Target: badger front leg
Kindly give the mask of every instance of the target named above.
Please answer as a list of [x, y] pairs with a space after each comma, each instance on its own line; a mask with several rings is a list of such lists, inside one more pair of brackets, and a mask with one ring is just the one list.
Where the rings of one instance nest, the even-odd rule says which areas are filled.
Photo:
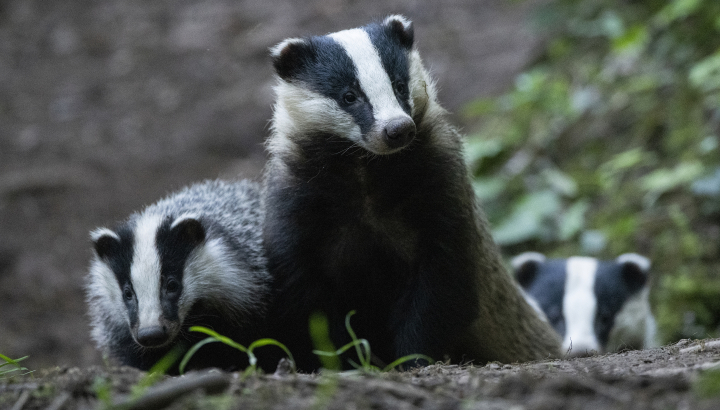
[[412, 354], [424, 354], [436, 360], [443, 360], [453, 356], [453, 347], [457, 340], [478, 316], [478, 298], [475, 290], [477, 285], [474, 273], [466, 264], [466, 258], [442, 248], [428, 249], [419, 264], [416, 277], [401, 300], [395, 315], [397, 331], [395, 337], [396, 357], [401, 357]]

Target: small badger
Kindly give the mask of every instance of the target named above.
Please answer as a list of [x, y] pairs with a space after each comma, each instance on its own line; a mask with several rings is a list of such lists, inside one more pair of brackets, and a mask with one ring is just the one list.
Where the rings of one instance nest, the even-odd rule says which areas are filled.
[[544, 255], [533, 251], [517, 255], [511, 262], [517, 279], [532, 302], [539, 306], [549, 322], [563, 338], [563, 347], [570, 356], [582, 356], [592, 352], [614, 352], [628, 348], [635, 349], [655, 347], [655, 321], [650, 309], [648, 297], [649, 292], [648, 281], [650, 262], [646, 257], [633, 253], [623, 254], [614, 261], [600, 261], [594, 258], [577, 256], [566, 259], [546, 259]]
[[269, 271], [274, 279], [274, 303], [270, 310], [275, 338], [290, 346], [299, 369], [311, 372], [319, 367], [308, 331], [308, 316], [317, 310], [328, 316], [330, 337], [338, 348], [350, 340], [343, 321], [349, 310], [357, 311], [350, 323], [356, 335], [369, 341], [376, 363], [388, 363], [407, 354], [424, 354], [436, 359], [517, 362], [559, 355], [560, 345], [557, 335], [527, 304], [502, 263], [472, 189], [463, 156], [461, 135], [445, 119], [446, 112], [437, 102], [435, 89], [414, 46], [413, 24], [405, 17], [394, 15], [366, 26], [321, 36], [286, 39], [270, 50], [278, 80], [271, 135], [266, 144], [270, 157], [265, 170], [264, 184], [267, 213], [264, 235]]
[[[248, 181], [233, 182], [207, 181], [186, 188], [132, 215], [114, 229], [100, 228], [91, 233], [94, 251], [86, 287], [86, 296], [92, 328], [91, 335], [99, 349], [124, 364], [147, 370], [176, 345], [181, 343], [185, 349], [207, 336], [186, 330], [193, 325], [206, 326], [241, 343], [251, 342], [259, 337], [268, 299], [269, 281], [261, 238], [263, 213], [259, 185]], [[216, 367], [231, 370], [245, 366], [246, 356], [217, 342], [199, 350], [189, 364], [189, 368]]]

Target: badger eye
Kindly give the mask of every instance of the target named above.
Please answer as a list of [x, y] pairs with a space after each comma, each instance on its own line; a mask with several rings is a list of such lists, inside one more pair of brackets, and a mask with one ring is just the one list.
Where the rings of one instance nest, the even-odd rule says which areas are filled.
[[349, 104], [351, 104], [357, 101], [357, 96], [352, 92], [347, 92], [343, 95], [343, 99], [344, 103]]
[[123, 291], [123, 296], [125, 300], [129, 301], [133, 299], [133, 293], [130, 287], [128, 286], [129, 287], [125, 287]]
[[406, 84], [402, 81], [397, 81], [393, 84], [396, 92], [401, 95], [405, 95], [408, 91]]
[[172, 279], [166, 283], [166, 291], [169, 293], [174, 293], [178, 291], [179, 289], [179, 284], [176, 280]]

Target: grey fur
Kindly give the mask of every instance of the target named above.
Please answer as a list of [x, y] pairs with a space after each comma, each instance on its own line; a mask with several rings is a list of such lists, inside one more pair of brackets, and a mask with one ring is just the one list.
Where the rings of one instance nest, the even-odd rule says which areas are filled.
[[[258, 184], [250, 181], [226, 182], [217, 180], [199, 183], [185, 188], [132, 215], [113, 230], [103, 228], [93, 231], [93, 241], [105, 235], [118, 239], [122, 230], [130, 230], [135, 238], [142, 223], [154, 229], [157, 221], [166, 225], [190, 217], [197, 219], [205, 230], [204, 240], [190, 252], [184, 266], [183, 289], [178, 302], [180, 314], [179, 332], [168, 347], [145, 349], [130, 337], [129, 317], [120, 293], [117, 279], [106, 262], [95, 251], [91, 264], [85, 289], [92, 335], [98, 349], [123, 363], [146, 369], [179, 340], [190, 344], [196, 340], [195, 334], [187, 332], [187, 326], [191, 324], [208, 326], [207, 319], [215, 322], [227, 336], [246, 335], [258, 337], [264, 318], [269, 291], [269, 278], [260, 234], [264, 213]], [[207, 363], [200, 362], [197, 367], [209, 365], [233, 368], [232, 362], [224, 366], [224, 359], [210, 356]], [[148, 269], [147, 280], [160, 280], [160, 271]], [[157, 249], [149, 249], [147, 255], [157, 254]], [[196, 317], [197, 309], [208, 317]], [[134, 253], [133, 258], [142, 258]]]

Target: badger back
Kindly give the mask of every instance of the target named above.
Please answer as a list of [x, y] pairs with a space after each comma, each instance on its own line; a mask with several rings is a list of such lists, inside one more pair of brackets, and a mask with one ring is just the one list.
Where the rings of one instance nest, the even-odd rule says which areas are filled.
[[172, 343], [181, 331], [194, 306], [201, 303], [217, 312], [227, 321], [239, 326], [264, 309], [268, 281], [260, 237], [262, 210], [257, 186], [248, 182], [232, 183], [213, 181], [192, 186], [161, 201], [132, 216], [114, 229], [100, 228], [92, 233], [94, 252], [86, 288], [93, 338], [99, 347], [113, 355], [116, 345], [135, 341], [139, 349], [161, 347]]

